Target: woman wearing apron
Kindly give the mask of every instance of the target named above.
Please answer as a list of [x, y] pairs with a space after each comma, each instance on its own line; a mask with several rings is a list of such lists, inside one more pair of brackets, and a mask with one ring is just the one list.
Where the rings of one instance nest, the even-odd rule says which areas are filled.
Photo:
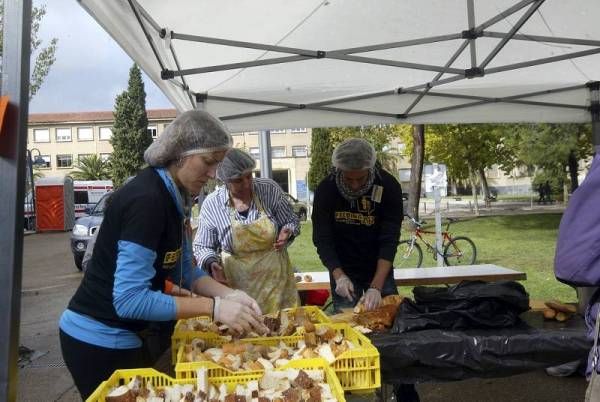
[[204, 202], [200, 214], [200, 224], [194, 240], [194, 253], [199, 264], [217, 280], [226, 283], [233, 288], [242, 290], [255, 299], [264, 313], [272, 313], [281, 309], [300, 305], [292, 267], [287, 251], [287, 246], [293, 238], [299, 234], [300, 228], [298, 219], [278, 184], [270, 179], [251, 177], [256, 163], [252, 156], [240, 149], [232, 149], [227, 154], [217, 170], [217, 176], [225, 185], [208, 196]]

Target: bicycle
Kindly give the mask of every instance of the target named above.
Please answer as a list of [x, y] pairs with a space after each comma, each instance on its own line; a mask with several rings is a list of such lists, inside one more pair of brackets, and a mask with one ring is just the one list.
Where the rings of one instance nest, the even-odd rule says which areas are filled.
[[443, 258], [446, 266], [465, 265], [471, 265], [475, 263], [477, 252], [474, 242], [469, 238], [465, 236], [461, 236], [453, 237], [449, 232], [449, 228], [452, 223], [459, 220], [448, 217], [446, 227], [442, 232], [442, 247], [443, 253], [437, 250], [434, 244], [429, 243], [421, 234], [435, 234], [435, 231], [427, 231], [422, 229], [424, 222], [420, 222], [408, 215], [406, 215], [415, 226], [415, 230], [411, 235], [410, 239], [400, 241], [398, 251], [401, 262], [398, 267], [421, 267], [423, 259], [423, 251], [417, 240], [419, 240], [425, 244], [428, 251], [432, 253], [434, 260], [437, 260], [438, 255]]

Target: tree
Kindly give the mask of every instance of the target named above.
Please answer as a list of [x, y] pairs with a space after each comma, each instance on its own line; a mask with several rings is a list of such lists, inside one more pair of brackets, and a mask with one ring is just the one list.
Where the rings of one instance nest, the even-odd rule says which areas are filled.
[[110, 141], [113, 147], [113, 152], [111, 156], [110, 171], [115, 188], [119, 187], [127, 178], [136, 174], [144, 164], [143, 153], [152, 142], [151, 134], [147, 130], [148, 123], [145, 102], [146, 95], [140, 69], [134, 64], [130, 70], [128, 85], [128, 89], [117, 96], [115, 104], [113, 134]]
[[476, 214], [478, 214], [477, 199], [477, 180], [481, 181], [485, 199], [489, 200], [490, 196], [484, 172], [485, 169], [504, 160], [505, 150], [502, 144], [502, 138], [496, 125], [488, 124], [469, 124], [457, 125], [452, 124], [448, 125], [429, 125], [426, 133], [427, 139], [425, 147], [429, 160], [445, 164], [449, 175], [455, 180], [465, 180], [470, 183], [474, 200]]
[[555, 191], [559, 191], [564, 184], [569, 182], [571, 193], [578, 187], [578, 162], [592, 156], [591, 126], [587, 124], [520, 124], [509, 126], [509, 132], [503, 134], [506, 147], [512, 155], [512, 159], [507, 160], [503, 169], [508, 172], [517, 165], [525, 165], [538, 168], [536, 173], [537, 181], [534, 177], [534, 185], [541, 181], [550, 181], [553, 185]]
[[404, 212], [418, 220], [419, 216], [419, 209], [421, 190], [421, 182], [424, 158], [424, 146], [425, 142], [424, 133], [425, 130], [424, 125], [414, 125], [412, 130], [411, 167], [410, 181], [408, 199], [408, 211]]
[[[45, 5], [32, 8], [31, 19], [31, 56], [35, 55], [35, 59], [33, 62], [33, 67], [30, 78], [29, 95], [29, 99], [33, 98], [40, 88], [44, 80], [49, 73], [51, 67], [56, 59], [55, 57], [58, 39], [54, 38], [51, 39], [48, 46], [41, 47], [43, 42], [38, 36], [38, 34], [41, 22], [46, 13]], [[4, 2], [0, 2], [0, 61], [3, 55], [3, 38]], [[2, 63], [0, 62], [0, 76], [2, 71]]]
[[105, 180], [110, 178], [109, 163], [104, 161], [97, 155], [91, 155], [79, 159], [75, 166], [77, 170], [70, 173], [74, 180]]
[[314, 128], [312, 131], [311, 146], [311, 157], [308, 175], [308, 187], [310, 191], [315, 191], [320, 182], [327, 176], [331, 169], [331, 157], [333, 150], [333, 146], [330, 137], [330, 129], [324, 128]]
[[381, 163], [382, 167], [394, 175], [398, 175], [397, 165], [399, 154], [393, 152], [389, 146], [393, 139], [399, 138], [404, 133], [410, 131], [410, 126], [406, 125], [379, 125], [377, 126], [343, 127], [331, 129], [331, 140], [334, 147], [338, 144], [349, 138], [363, 138], [374, 146], [377, 156], [377, 160]]

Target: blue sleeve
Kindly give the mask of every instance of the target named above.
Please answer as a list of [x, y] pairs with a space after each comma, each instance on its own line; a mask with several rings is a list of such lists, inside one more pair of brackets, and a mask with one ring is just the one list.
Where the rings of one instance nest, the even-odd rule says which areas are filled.
[[152, 279], [156, 273], [153, 264], [156, 258], [156, 253], [152, 250], [129, 241], [119, 240], [118, 245], [118, 252], [113, 291], [113, 304], [118, 315], [124, 318], [154, 321], [167, 321], [176, 319], [176, 305], [173, 297], [150, 289]]
[[181, 284], [185, 289], [192, 290], [192, 284], [198, 279], [208, 274], [198, 266], [193, 265], [193, 259], [191, 243], [187, 240], [183, 246], [183, 250], [181, 264], [177, 263], [171, 276], [173, 283], [178, 285]]

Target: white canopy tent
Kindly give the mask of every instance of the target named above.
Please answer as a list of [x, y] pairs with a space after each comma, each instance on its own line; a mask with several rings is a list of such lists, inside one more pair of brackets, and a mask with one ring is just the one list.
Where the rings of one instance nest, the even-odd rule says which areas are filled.
[[201, 107], [217, 115], [234, 131], [295, 127], [313, 127], [391, 123], [545, 122], [590, 122], [590, 82], [600, 79], [600, 25], [596, 22], [600, 12], [600, 2], [593, 0], [566, 1], [562, 0], [380, 0], [367, 2], [359, 0], [216, 0], [210, 1], [162, 0], [79, 0], [82, 5], [142, 68], [180, 111]]

